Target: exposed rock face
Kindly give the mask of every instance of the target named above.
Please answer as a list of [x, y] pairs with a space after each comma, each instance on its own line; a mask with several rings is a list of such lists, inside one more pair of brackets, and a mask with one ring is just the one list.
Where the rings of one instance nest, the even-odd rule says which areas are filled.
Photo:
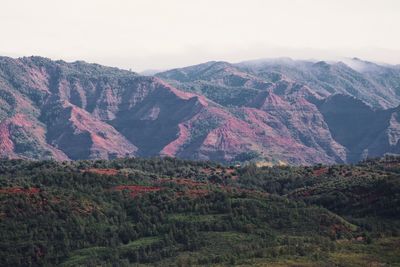
[[384, 110], [375, 110], [361, 101], [349, 96], [341, 95], [335, 95], [328, 98], [321, 104], [319, 108], [331, 130], [332, 135], [337, 141], [345, 146], [348, 150], [349, 161], [356, 161], [366, 156], [373, 157], [381, 156], [386, 153], [399, 153], [399, 139], [400, 127], [398, 115], [399, 108], [395, 108]]
[[[256, 142], [268, 147], [266, 156], [288, 160], [293, 163], [326, 162], [354, 162], [368, 156], [373, 157], [389, 153], [399, 153], [398, 142], [398, 126], [397, 109], [392, 109], [400, 104], [400, 69], [395, 66], [383, 66], [357, 59], [330, 63], [324, 62], [296, 61], [289, 59], [277, 59], [245, 62], [237, 64], [231, 64], [224, 62], [210, 62], [190, 67], [163, 72], [156, 75], [183, 90], [200, 93], [232, 111], [242, 119], [241, 111], [253, 109], [262, 117], [262, 122], [270, 127], [265, 133], [270, 139]], [[280, 136], [292, 145], [284, 145], [276, 141]], [[256, 124], [263, 129], [256, 117], [252, 116], [252, 124]], [[303, 154], [300, 160], [289, 156]], [[293, 150], [299, 145], [307, 148], [302, 150]], [[271, 143], [277, 144], [273, 149]], [[264, 150], [252, 148], [257, 151]]]
[[283, 161], [294, 164], [330, 163], [356, 161], [365, 156], [379, 156], [387, 152], [394, 153], [399, 152], [400, 126], [399, 110], [395, 106], [400, 102], [399, 91], [399, 70], [353, 59], [353, 64], [319, 62], [315, 63], [286, 60], [271, 62], [250, 62], [233, 65], [225, 62], [212, 62], [158, 74], [157, 77], [144, 77], [128, 71], [82, 62], [69, 63], [37, 57], [14, 59], [3, 57], [0, 61], [0, 157], [63, 160], [165, 155], [194, 159], [209, 159], [221, 161], [246, 160], [256, 158], [273, 162]]
[[67, 102], [64, 106], [54, 107], [50, 110], [46, 110], [42, 118], [49, 123], [47, 125], [48, 128], [47, 139], [50, 144], [62, 150], [71, 159], [94, 158], [111, 158], [127, 156], [134, 156], [137, 148], [132, 144], [114, 128], [108, 124], [96, 118], [86, 111]]
[[247, 71], [255, 75], [267, 78], [281, 75], [280, 81], [287, 79], [306, 86], [314, 93], [322, 97], [326, 97], [333, 94], [343, 94], [350, 95], [374, 107], [385, 108], [396, 107], [400, 102], [400, 69], [395, 66], [382, 66], [374, 63], [363, 61], [355, 58], [341, 62], [327, 62], [321, 61], [317, 62], [303, 61], [296, 61], [289, 59], [284, 59], [260, 61], [251, 61], [237, 64], [236, 67]]

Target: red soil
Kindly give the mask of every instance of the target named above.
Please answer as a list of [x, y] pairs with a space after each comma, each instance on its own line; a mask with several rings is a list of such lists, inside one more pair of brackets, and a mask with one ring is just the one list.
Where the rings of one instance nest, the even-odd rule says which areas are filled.
[[[49, 88], [49, 84], [50, 76], [46, 70], [45, 67], [37, 67], [33, 65], [35, 64], [30, 64], [30, 66], [26, 68], [27, 76], [22, 76], [22, 77], [29, 86], [30, 87], [37, 90], [42, 91], [49, 93], [50, 93]], [[23, 66], [23, 63], [20, 64]]]
[[231, 175], [231, 179], [233, 180], [237, 180], [238, 179], [238, 175], [233, 175], [234, 172], [235, 174], [235, 169], [226, 169], [226, 173]]
[[161, 155], [174, 156], [175, 156], [181, 147], [182, 146], [185, 144], [188, 139], [190, 135], [188, 128], [183, 124], [181, 123], [177, 126], [179, 127], [179, 131], [178, 138], [173, 141], [163, 148], [161, 152], [160, 153]]
[[199, 197], [204, 196], [208, 194], [209, 194], [210, 191], [205, 189], [190, 189], [184, 192], [184, 193], [189, 196], [192, 197]]
[[143, 193], [159, 191], [163, 188], [159, 187], [151, 186], [129, 185], [121, 185], [119, 186], [115, 186], [113, 189], [118, 191], [127, 190], [131, 191], [131, 196], [134, 197], [135, 197]]
[[328, 168], [326, 167], [319, 169], [313, 171], [313, 174], [316, 176], [320, 176], [327, 173], [328, 172]]
[[400, 167], [400, 163], [398, 162], [388, 162], [390, 163], [385, 163], [383, 164], [385, 168], [396, 168]]
[[41, 191], [40, 190], [39, 188], [28, 188], [28, 189], [17, 187], [9, 187], [11, 188], [6, 188], [0, 189], [0, 193], [7, 194], [23, 194], [30, 195], [37, 194]]
[[172, 179], [160, 179], [156, 182], [159, 184], [166, 183], [175, 183], [175, 184], [187, 186], [188, 188], [182, 191], [177, 192], [176, 195], [179, 196], [187, 196], [196, 198], [197, 197], [201, 197], [207, 195], [210, 191], [201, 187], [207, 186], [207, 183], [194, 181], [189, 179], [181, 178], [174, 178]]
[[25, 114], [18, 114], [20, 113], [13, 115], [12, 120], [13, 124], [22, 127], [29, 128], [33, 128], [34, 126], [34, 124], [30, 121], [31, 120], [24, 115]]
[[9, 129], [9, 124], [6, 120], [0, 123], [0, 154], [5, 154], [3, 155], [10, 154], [11, 154], [14, 149], [14, 145], [11, 139], [11, 135]]
[[107, 158], [108, 153], [111, 152], [115, 153], [118, 157], [122, 157], [127, 155], [132, 155], [138, 149], [132, 144], [124, 137], [114, 128], [110, 125], [96, 118], [85, 110], [76, 106], [67, 103], [63, 106], [67, 109], [70, 108], [71, 110], [69, 122], [71, 127], [76, 128], [80, 132], [86, 132], [90, 134], [91, 146], [92, 150], [98, 151], [99, 153], [103, 153], [103, 158]]
[[13, 154], [14, 148], [14, 144], [11, 138], [12, 137], [12, 133], [10, 131], [10, 125], [15, 125], [21, 127], [29, 128], [33, 128], [33, 126], [31, 122], [24, 115], [20, 114], [16, 114], [12, 117], [2, 121], [0, 124], [0, 155], [7, 155]]
[[211, 175], [212, 173], [212, 169], [208, 168], [203, 168], [201, 171], [207, 175]]

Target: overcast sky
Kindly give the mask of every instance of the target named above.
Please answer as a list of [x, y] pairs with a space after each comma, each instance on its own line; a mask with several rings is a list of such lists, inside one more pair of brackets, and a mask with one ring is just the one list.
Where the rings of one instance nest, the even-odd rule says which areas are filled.
[[400, 0], [107, 0], [0, 0], [0, 54], [14, 57], [36, 55], [69, 61], [82, 60], [139, 71], [147, 69], [163, 69], [199, 63], [211, 60], [226, 60], [232, 62], [259, 58], [286, 57], [309, 59], [332, 59], [340, 57], [359, 57], [365, 59], [396, 64], [400, 64]]

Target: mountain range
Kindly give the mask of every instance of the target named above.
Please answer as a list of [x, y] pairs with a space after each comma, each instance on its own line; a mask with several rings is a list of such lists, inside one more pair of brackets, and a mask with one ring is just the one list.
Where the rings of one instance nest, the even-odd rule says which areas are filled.
[[11, 158], [69, 160], [86, 159], [109, 159], [121, 157], [134, 157], [167, 156], [199, 160], [213, 160], [225, 163], [253, 160], [270, 164], [284, 163], [298, 165], [321, 163], [329, 164], [355, 162], [367, 157], [377, 157], [389, 153], [400, 153], [400, 66], [373, 63], [356, 58], [338, 62], [294, 60], [286, 58], [250, 61], [235, 64], [217, 61], [161, 72], [151, 76], [142, 76], [134, 72], [78, 61], [70, 63], [39, 57], [10, 58], [0, 56], [0, 158]]

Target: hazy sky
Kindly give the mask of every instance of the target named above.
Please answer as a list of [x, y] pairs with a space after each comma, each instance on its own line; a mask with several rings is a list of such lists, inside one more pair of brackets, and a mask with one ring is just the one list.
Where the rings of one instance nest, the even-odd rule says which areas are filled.
[[199, 63], [211, 60], [224, 60], [235, 62], [249, 59], [279, 57], [330, 59], [338, 57], [358, 57], [371, 60], [400, 64], [400, 0], [107, 0], [0, 0], [0, 54], [14, 57], [36, 55], [69, 61], [83, 60], [140, 71], [146, 69], [162, 69]]

